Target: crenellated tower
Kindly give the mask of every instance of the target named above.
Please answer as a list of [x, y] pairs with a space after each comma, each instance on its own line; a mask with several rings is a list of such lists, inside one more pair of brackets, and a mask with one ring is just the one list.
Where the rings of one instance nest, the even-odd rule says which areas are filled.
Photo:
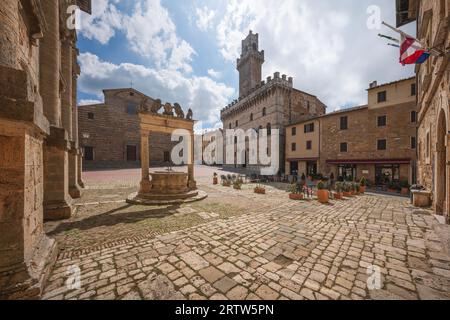
[[249, 35], [242, 42], [242, 50], [241, 55], [239, 59], [237, 59], [237, 69], [239, 72], [239, 97], [243, 97], [249, 94], [252, 89], [257, 87], [261, 83], [262, 77], [262, 65], [264, 62], [264, 50], [259, 51], [259, 45], [258, 34], [253, 34], [250, 29]]

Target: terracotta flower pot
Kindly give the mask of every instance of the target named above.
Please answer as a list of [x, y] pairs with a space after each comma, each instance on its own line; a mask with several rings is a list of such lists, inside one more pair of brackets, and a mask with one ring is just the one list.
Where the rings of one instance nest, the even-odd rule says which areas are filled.
[[364, 194], [366, 190], [366, 186], [360, 186], [360, 193]]
[[339, 192], [335, 192], [334, 194], [333, 192], [333, 196], [335, 200], [342, 200], [343, 196], [343, 194]]
[[343, 192], [343, 196], [346, 197], [351, 197], [352, 196], [351, 192]]
[[328, 190], [318, 190], [317, 193], [318, 201], [321, 203], [328, 203], [329, 201], [329, 195]]
[[292, 200], [303, 200], [304, 197], [303, 194], [289, 194], [289, 198]]
[[388, 189], [388, 192], [393, 193], [397, 193], [397, 190], [395, 189]]
[[401, 190], [401, 194], [404, 195], [409, 195], [409, 188], [402, 188]]
[[260, 194], [266, 194], [266, 190], [263, 188], [255, 188], [254, 191], [255, 193]]
[[218, 179], [219, 178], [215, 177], [213, 179], [213, 184], [216, 185], [218, 184]]

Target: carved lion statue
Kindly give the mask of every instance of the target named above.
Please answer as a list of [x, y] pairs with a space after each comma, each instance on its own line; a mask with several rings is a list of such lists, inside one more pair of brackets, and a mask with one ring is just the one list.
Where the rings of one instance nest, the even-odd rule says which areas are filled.
[[192, 109], [189, 109], [186, 116], [186, 119], [191, 120], [193, 119], [193, 113]]
[[162, 103], [160, 99], [156, 99], [158, 100], [155, 100], [152, 106], [150, 111], [153, 113], [158, 113], [159, 111], [162, 107]]
[[162, 114], [171, 116], [175, 115], [173, 113], [173, 108], [171, 104], [170, 103], [166, 103], [164, 106], [164, 113]]
[[181, 107], [178, 103], [174, 103], [174, 109], [175, 113], [178, 118], [184, 118], [185, 116], [183, 111]]

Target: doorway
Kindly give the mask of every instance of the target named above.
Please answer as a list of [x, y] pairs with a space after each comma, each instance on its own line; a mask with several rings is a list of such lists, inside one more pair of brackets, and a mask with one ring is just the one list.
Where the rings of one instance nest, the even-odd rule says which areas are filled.
[[297, 176], [298, 174], [298, 167], [299, 169], [298, 163], [297, 161], [293, 161], [291, 162], [290, 163], [290, 175]]
[[137, 160], [137, 147], [133, 145], [127, 145], [126, 148], [126, 158], [127, 162], [136, 162]]

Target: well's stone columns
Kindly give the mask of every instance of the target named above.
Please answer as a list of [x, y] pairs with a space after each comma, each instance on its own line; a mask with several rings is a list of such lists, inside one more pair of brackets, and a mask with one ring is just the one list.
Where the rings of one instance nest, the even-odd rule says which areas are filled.
[[50, 135], [47, 139], [44, 149], [44, 174], [46, 178], [44, 182], [44, 219], [51, 220], [69, 218], [72, 212], [71, 203], [71, 199], [69, 195], [69, 170], [68, 151], [70, 147], [67, 131], [62, 127], [61, 114], [60, 87], [61, 51], [59, 17], [59, 1], [43, 1], [42, 6], [47, 26], [46, 34], [40, 46], [40, 86], [44, 109], [44, 113], [51, 125]]
[[149, 175], [149, 164], [150, 166], [149, 157], [149, 132], [141, 131], [141, 162], [142, 176], [140, 185], [140, 189], [139, 193], [143, 194], [145, 193], [149, 193], [151, 188], [151, 185]]
[[195, 138], [193, 130], [190, 134], [189, 148], [188, 155], [188, 186], [190, 190], [195, 190], [197, 189], [197, 185], [195, 179], [194, 169], [195, 161], [194, 147], [195, 143]]

